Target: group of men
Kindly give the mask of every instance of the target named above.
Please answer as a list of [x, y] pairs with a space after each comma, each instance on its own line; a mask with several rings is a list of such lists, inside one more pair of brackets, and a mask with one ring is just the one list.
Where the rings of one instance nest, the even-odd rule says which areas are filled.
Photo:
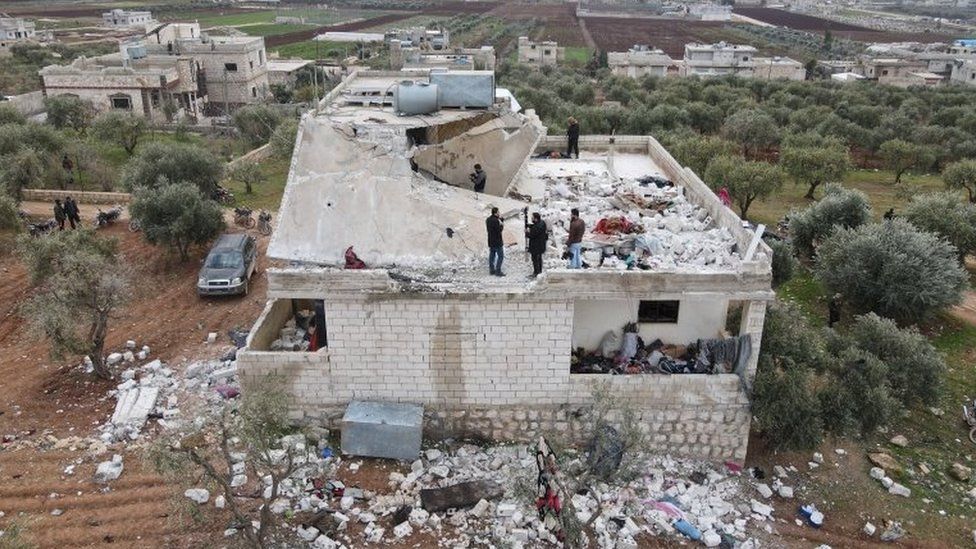
[[66, 196], [63, 205], [60, 199], [55, 199], [55, 204], [53, 209], [54, 217], [60, 231], [64, 230], [66, 220], [70, 223], [71, 229], [75, 229], [81, 224], [80, 211], [77, 204], [71, 196]]
[[[492, 207], [490, 216], [486, 220], [486, 225], [489, 254], [489, 271], [491, 275], [500, 277], [505, 276], [502, 266], [504, 260], [503, 221], [497, 207]], [[549, 234], [548, 227], [539, 212], [533, 212], [532, 221], [525, 227], [525, 235], [528, 241], [528, 249], [532, 261], [533, 271], [529, 278], [536, 278], [542, 271], [542, 260], [547, 247]], [[569, 260], [567, 268], [574, 269], [582, 268], [581, 249], [582, 240], [585, 233], [585, 222], [580, 218], [578, 208], [572, 208], [569, 226], [567, 244]]]
[[[492, 207], [490, 216], [486, 220], [486, 225], [489, 254], [489, 271], [491, 275], [501, 277], [505, 276], [502, 266], [504, 260], [503, 223], [497, 207]], [[542, 271], [542, 259], [547, 247], [549, 233], [547, 224], [543, 221], [540, 213], [534, 211], [531, 223], [527, 223], [525, 233], [528, 243], [528, 250], [532, 259], [533, 271], [529, 278], [536, 278]], [[582, 241], [585, 231], [585, 222], [580, 218], [578, 208], [572, 208], [567, 240], [568, 266], [571, 270], [582, 268], [581, 249]], [[580, 157], [578, 144], [580, 132], [579, 125], [575, 118], [569, 117], [567, 128], [567, 151], [565, 157]], [[474, 164], [474, 171], [469, 177], [473, 184], [473, 190], [478, 193], [484, 193], [487, 177], [480, 164]]]

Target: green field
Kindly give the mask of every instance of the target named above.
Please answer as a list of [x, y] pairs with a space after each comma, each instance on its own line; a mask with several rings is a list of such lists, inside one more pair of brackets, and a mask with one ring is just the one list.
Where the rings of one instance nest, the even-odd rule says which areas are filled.
[[271, 10], [256, 10], [250, 13], [240, 13], [224, 14], [215, 10], [214, 14], [201, 15], [201, 12], [175, 12], [168, 14], [163, 14], [162, 18], [166, 20], [196, 20], [202, 26], [235, 26], [253, 24], [272, 24], [276, 16], [276, 12]]
[[591, 61], [594, 51], [593, 49], [585, 47], [565, 47], [565, 61], [570, 64], [581, 65], [585, 65]]
[[282, 58], [325, 59], [340, 59], [357, 54], [357, 47], [356, 43], [344, 42], [314, 41], [310, 40], [269, 48], [273, 51], [278, 52]]
[[238, 27], [239, 30], [251, 36], [270, 36], [290, 33], [317, 27], [313, 25], [280, 24], [257, 24]]
[[234, 195], [234, 206], [247, 206], [255, 210], [262, 209], [276, 212], [279, 208], [290, 165], [290, 158], [276, 158], [272, 157], [259, 163], [260, 169], [266, 180], [252, 189], [252, 195], [245, 194], [244, 185], [236, 182], [227, 181], [223, 183]]

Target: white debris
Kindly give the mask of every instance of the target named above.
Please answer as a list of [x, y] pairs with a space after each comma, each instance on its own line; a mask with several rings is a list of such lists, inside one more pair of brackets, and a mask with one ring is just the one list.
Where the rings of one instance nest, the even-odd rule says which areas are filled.
[[217, 509], [222, 509], [226, 506], [226, 501], [225, 496], [221, 495], [218, 495], [214, 500], [214, 504]]
[[300, 538], [304, 540], [309, 542], [314, 541], [318, 537], [320, 533], [318, 529], [313, 526], [304, 527], [300, 525], [296, 530]]
[[886, 477], [886, 473], [883, 468], [877, 467], [871, 467], [869, 474], [872, 478], [876, 480], [880, 480]]
[[184, 496], [199, 504], [203, 504], [208, 501], [210, 495], [208, 489], [198, 488], [187, 489], [184, 493]]
[[876, 526], [871, 523], [872, 522], [866, 522], [863, 528], [863, 532], [869, 537], [874, 535], [876, 531]]
[[429, 449], [425, 451], [425, 456], [428, 461], [432, 462], [436, 461], [441, 458], [443, 454], [441, 450], [435, 449]]
[[751, 500], [750, 503], [751, 510], [756, 513], [765, 517], [770, 517], [773, 512], [773, 508], [760, 502], [755, 500]]
[[816, 463], [821, 464], [825, 461], [824, 460], [822, 453], [816, 451], [813, 455], [812, 461]]
[[411, 525], [408, 521], [404, 521], [394, 527], [394, 534], [397, 539], [401, 539], [405, 537], [410, 536], [413, 532]]
[[270, 508], [273, 514], [281, 514], [288, 510], [291, 506], [289, 500], [286, 498], [278, 498], [271, 504]]
[[218, 335], [216, 332], [209, 332], [206, 341], [208, 344], [212, 344], [216, 342]]
[[908, 488], [898, 483], [893, 483], [888, 489], [889, 493], [900, 496], [905, 497], [911, 497], [911, 490]]
[[787, 499], [792, 499], [794, 496], [793, 488], [788, 486], [780, 486], [777, 491], [780, 497]]
[[122, 455], [114, 454], [112, 460], [100, 463], [97, 467], [94, 477], [95, 482], [104, 483], [118, 479], [124, 470]]
[[702, 540], [706, 547], [718, 547], [721, 543], [721, 538], [719, 534], [713, 530], [708, 530], [702, 535]]
[[766, 483], [760, 483], [755, 486], [757, 490], [762, 497], [767, 499], [772, 497], [773, 493], [772, 489]]
[[112, 366], [118, 364], [122, 361], [122, 354], [117, 352], [109, 354], [106, 358], [106, 365]]

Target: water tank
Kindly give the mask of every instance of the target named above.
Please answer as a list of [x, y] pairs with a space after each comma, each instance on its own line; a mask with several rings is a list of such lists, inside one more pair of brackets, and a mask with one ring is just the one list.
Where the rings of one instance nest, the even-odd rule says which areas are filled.
[[406, 115], [426, 114], [436, 112], [438, 108], [438, 86], [424, 82], [400, 81], [393, 90], [393, 104], [394, 110], [397, 114]]
[[138, 44], [127, 47], [127, 52], [130, 59], [141, 59], [147, 57], [147, 50], [144, 44]]

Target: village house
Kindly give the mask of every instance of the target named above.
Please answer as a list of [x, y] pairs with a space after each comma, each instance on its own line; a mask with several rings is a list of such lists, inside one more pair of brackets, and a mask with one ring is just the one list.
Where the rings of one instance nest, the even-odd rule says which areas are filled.
[[102, 14], [102, 18], [103, 26], [115, 28], [140, 27], [151, 25], [155, 22], [150, 11], [139, 11], [119, 9], [114, 9]]
[[442, 29], [429, 29], [421, 27], [415, 27], [404, 29], [394, 29], [386, 32], [384, 38], [387, 43], [394, 41], [398, 41], [401, 45], [416, 47], [425, 50], [441, 50], [445, 49], [450, 45], [449, 36], [449, 31]]
[[120, 45], [120, 52], [91, 58], [80, 58], [68, 65], [52, 65], [39, 70], [46, 96], [73, 95], [92, 102], [97, 110], [121, 109], [152, 119], [179, 117], [185, 114], [193, 117], [229, 112], [243, 105], [265, 101], [269, 94], [268, 70], [263, 37], [210, 37], [201, 33], [199, 25], [195, 24], [164, 24], [153, 28], [142, 37]]
[[675, 66], [673, 60], [661, 50], [643, 45], [635, 45], [626, 52], [608, 52], [607, 57], [608, 65], [612, 73], [617, 76], [624, 76], [637, 79], [647, 76], [665, 77]]
[[19, 18], [10, 17], [5, 14], [0, 14], [0, 56], [9, 55], [9, 48], [14, 44], [34, 40], [36, 39], [36, 27], [35, 22]]
[[698, 76], [703, 77], [736, 75], [734, 76], [752, 77], [757, 49], [747, 45], [737, 45], [720, 42], [713, 44], [686, 44], [681, 69], [681, 76]]
[[[236, 359], [245, 385], [268, 374], [281, 377], [294, 397], [293, 417], [335, 428], [351, 400], [423, 404], [426, 436], [470, 436], [527, 441], [540, 434], [581, 435], [596, 388], [605, 387], [618, 405], [632, 405], [653, 449], [709, 458], [743, 459], [750, 427], [749, 394], [756, 368], [767, 301], [773, 298], [769, 248], [687, 168], [682, 166], [651, 136], [581, 136], [579, 160], [551, 153], [565, 148], [565, 138], [548, 134], [532, 111], [519, 115], [495, 99], [493, 73], [482, 71], [411, 72], [363, 71], [351, 74], [302, 119], [277, 225], [266, 254], [283, 266], [267, 270], [269, 300]], [[531, 212], [540, 212], [550, 231], [542, 275], [530, 279], [524, 227]], [[493, 207], [504, 221], [505, 277], [488, 274], [485, 221]], [[587, 224], [582, 253], [587, 269], [568, 269], [562, 254], [572, 207]], [[469, 175], [475, 162], [483, 166], [488, 179], [483, 193], [473, 192]]]
[[961, 85], [976, 86], [976, 59], [960, 59], [953, 65], [950, 80], [951, 83]]
[[544, 41], [538, 42], [530, 41], [527, 37], [523, 36], [518, 38], [518, 63], [539, 66], [554, 66], [565, 60], [565, 48], [558, 46], [557, 42], [553, 41]]
[[395, 70], [427, 70], [434, 69], [465, 70], [494, 70], [497, 62], [493, 46], [483, 46], [479, 48], [447, 48], [435, 51], [428, 50], [414, 46], [406, 45], [398, 40], [390, 40], [389, 47], [391, 68]]

